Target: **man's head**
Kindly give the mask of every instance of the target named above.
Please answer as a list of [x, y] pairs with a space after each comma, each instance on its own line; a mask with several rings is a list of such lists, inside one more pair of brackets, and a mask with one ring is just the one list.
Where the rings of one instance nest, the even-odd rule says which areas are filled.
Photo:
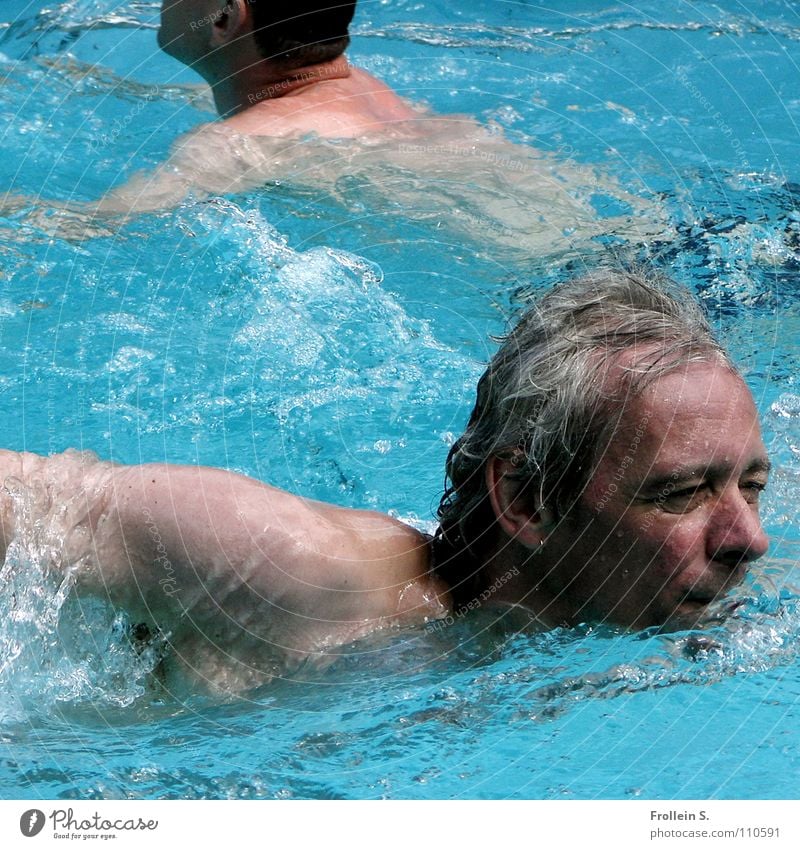
[[356, 0], [296, 0], [277, 2], [273, 0], [248, 0], [252, 9], [254, 37], [265, 59], [276, 62], [289, 69], [331, 60], [341, 55], [349, 44], [348, 28], [355, 12]]
[[355, 10], [356, 0], [244, 0], [163, 0], [158, 44], [169, 54], [194, 68], [213, 83], [223, 75], [266, 61], [282, 72], [335, 59], [343, 53], [349, 43], [348, 28]]
[[558, 286], [530, 309], [506, 340], [479, 383], [477, 402], [465, 433], [451, 449], [447, 468], [450, 485], [442, 501], [436, 546], [439, 569], [457, 593], [469, 594], [491, 574], [486, 564], [522, 566], [526, 577], [517, 583], [521, 598], [548, 622], [602, 620], [638, 627], [690, 619], [733, 582], [741, 579], [746, 563], [763, 553], [767, 544], [758, 520], [757, 500], [769, 469], [751, 396], [728, 356], [713, 337], [700, 308], [688, 292], [660, 276], [604, 271]]

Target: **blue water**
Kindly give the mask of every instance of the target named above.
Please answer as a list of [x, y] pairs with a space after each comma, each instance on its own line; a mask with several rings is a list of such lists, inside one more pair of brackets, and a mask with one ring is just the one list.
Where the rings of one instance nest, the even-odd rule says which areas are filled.
[[[155, 694], [147, 676], [156, 659], [126, 646], [124, 612], [82, 602], [47, 567], [59, 557], [58, 538], [47, 524], [28, 523], [0, 574], [0, 794], [7, 798], [798, 798], [800, 681], [797, 575], [800, 431], [797, 271], [800, 264], [798, 143], [800, 16], [789, 1], [664, 3], [537, 2], [362, 2], [355, 24], [351, 57], [414, 101], [501, 127], [516, 144], [550, 153], [568, 180], [613, 179], [668, 221], [667, 235], [625, 249], [654, 259], [699, 293], [755, 392], [776, 469], [763, 514], [773, 541], [770, 559], [741, 591], [737, 612], [702, 634], [626, 634], [591, 628], [516, 636], [491, 611], [447, 628], [401, 631], [345, 648], [331, 669], [303, 673], [232, 703]], [[25, 1], [0, 8], [0, 187], [40, 201], [0, 216], [0, 394], [5, 447], [51, 453], [75, 446], [121, 462], [162, 461], [222, 465], [311, 497], [388, 512], [429, 527], [441, 488], [444, 457], [471, 408], [473, 386], [507, 321], [530, 293], [588, 264], [610, 239], [592, 236], [573, 251], [542, 243], [529, 255], [455, 228], [446, 208], [429, 207], [431, 173], [393, 206], [394, 181], [407, 170], [335, 174], [324, 188], [284, 181], [145, 214], [81, 240], [42, 224], [59, 216], [48, 200], [88, 200], [163, 160], [176, 136], [214, 117], [195, 78], [155, 49], [157, 3], [72, 0], [58, 5]], [[600, 217], [621, 214], [627, 202], [604, 188], [592, 201]]]

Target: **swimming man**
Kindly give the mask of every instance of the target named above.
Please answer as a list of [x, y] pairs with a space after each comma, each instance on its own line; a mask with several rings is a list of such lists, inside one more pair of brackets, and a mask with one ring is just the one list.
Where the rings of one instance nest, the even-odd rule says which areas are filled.
[[233, 693], [288, 673], [303, 662], [324, 662], [329, 650], [378, 630], [445, 619], [479, 607], [518, 606], [541, 628], [601, 621], [628, 628], [693, 626], [768, 548], [759, 517], [759, 497], [770, 471], [752, 395], [689, 294], [668, 281], [631, 273], [603, 271], [556, 287], [533, 305], [506, 340], [480, 380], [476, 404], [464, 435], [452, 446], [447, 465], [449, 484], [439, 509], [440, 527], [433, 539], [385, 515], [309, 501], [222, 469], [162, 465], [120, 466], [75, 453], [46, 458], [11, 452], [1, 453], [3, 539], [7, 545], [45, 507], [58, 525], [50, 530], [63, 540], [62, 563], [74, 572], [77, 592], [104, 596], [154, 633], [169, 635], [165, 673]]
[[[495, 262], [513, 262], [591, 247], [595, 238], [609, 233], [638, 242], [665, 237], [668, 227], [659, 208], [632, 193], [615, 180], [524, 145], [516, 145], [467, 115], [440, 115], [407, 103], [382, 83], [347, 62], [348, 30], [357, 3], [326, 0], [164, 0], [158, 39], [164, 50], [202, 75], [210, 85], [221, 120], [203, 125], [177, 140], [167, 160], [153, 171], [140, 172], [96, 201], [76, 203], [8, 194], [0, 200], [0, 216], [25, 209], [24, 221], [49, 234], [75, 240], [112, 233], [128, 216], [175, 207], [187, 200], [242, 193], [279, 183], [311, 190], [321, 201], [321, 215], [330, 201], [361, 209], [367, 196], [383, 236], [387, 215], [424, 223], [435, 240], [467, 239], [469, 245], [492, 251]], [[608, 218], [599, 217], [592, 199], [599, 193], [615, 197], [628, 212]], [[334, 150], [328, 140], [334, 136], [343, 142]]]
[[352, 137], [377, 131], [399, 121], [413, 120], [419, 114], [376, 78], [349, 64], [344, 54], [349, 42], [348, 28], [354, 14], [356, 1], [316, 0], [163, 0], [159, 44], [164, 51], [199, 73], [211, 87], [217, 111], [229, 128], [246, 135], [284, 136], [313, 133], [322, 137]]

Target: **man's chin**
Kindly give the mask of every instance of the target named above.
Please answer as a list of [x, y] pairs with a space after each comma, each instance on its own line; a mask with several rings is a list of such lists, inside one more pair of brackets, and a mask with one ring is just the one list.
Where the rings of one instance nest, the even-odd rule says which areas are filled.
[[722, 595], [714, 598], [702, 599], [687, 599], [677, 606], [661, 627], [663, 631], [689, 630], [708, 627], [723, 621], [735, 610], [739, 603], [726, 598]]

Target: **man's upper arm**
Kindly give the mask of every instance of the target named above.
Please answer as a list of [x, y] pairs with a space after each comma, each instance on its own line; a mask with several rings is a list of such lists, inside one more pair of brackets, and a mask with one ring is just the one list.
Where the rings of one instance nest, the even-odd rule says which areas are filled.
[[281, 559], [281, 548], [287, 546], [285, 530], [276, 525], [274, 502], [287, 495], [248, 478], [221, 470], [210, 468], [154, 464], [118, 468], [113, 479], [113, 509], [109, 521], [117, 524], [120, 553], [132, 566], [137, 583], [145, 595], [167, 605], [190, 609], [204, 602], [204, 597], [219, 599], [239, 590], [245, 582], [265, 591], [264, 564]]
[[[140, 574], [139, 584], [156, 590], [185, 607], [219, 604], [226, 598], [247, 596], [249, 604], [273, 606], [301, 616], [323, 605], [332, 615], [346, 617], [357, 608], [352, 592], [378, 590], [385, 581], [375, 570], [390, 570], [403, 532], [385, 516], [353, 525], [358, 513], [311, 502], [240, 475], [218, 469], [185, 466], [147, 465], [117, 469], [113, 482], [115, 508], [122, 545], [127, 559]], [[364, 596], [361, 600], [365, 611], [385, 605], [377, 597]]]
[[[6, 479], [20, 477], [24, 488], [44, 494], [53, 518], [55, 537], [63, 536], [62, 565], [73, 568], [79, 588], [99, 594], [128, 611], [134, 621], [146, 621], [175, 634], [177, 629], [210, 627], [210, 623], [223, 623], [232, 639], [236, 633], [281, 633], [292, 646], [306, 645], [329, 636], [347, 637], [377, 619], [391, 619], [400, 613], [399, 600], [427, 567], [427, 544], [420, 534], [387, 516], [334, 507], [303, 499], [243, 476], [217, 469], [163, 464], [122, 466], [100, 461], [89, 453], [69, 452], [48, 458], [0, 452], [0, 472]], [[26, 530], [13, 524], [4, 522], [6, 538]], [[12, 514], [6, 496], [3, 507]]]
[[166, 603], [205, 610], [211, 616], [215, 608], [228, 606], [227, 614], [235, 616], [258, 610], [297, 626], [292, 617], [339, 623], [394, 616], [402, 589], [424, 571], [428, 562], [425, 538], [403, 524], [382, 515], [338, 508], [303, 499], [239, 475], [211, 468], [146, 465], [122, 469], [115, 475], [114, 489], [121, 536], [128, 559], [142, 575], [138, 583], [149, 586], [149, 596], [168, 597]]

